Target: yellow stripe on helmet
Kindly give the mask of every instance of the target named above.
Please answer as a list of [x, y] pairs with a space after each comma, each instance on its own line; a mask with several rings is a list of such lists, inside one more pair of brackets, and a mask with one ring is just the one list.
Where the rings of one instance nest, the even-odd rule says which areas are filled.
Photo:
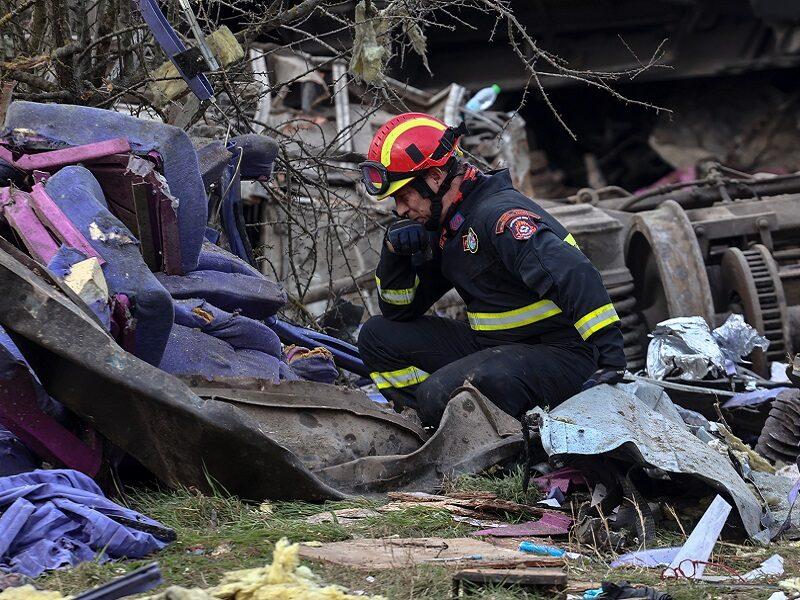
[[430, 118], [421, 117], [408, 120], [400, 124], [389, 133], [384, 141], [381, 150], [381, 163], [388, 168], [390, 164], [392, 147], [399, 136], [410, 129], [421, 126], [427, 126], [432, 127], [440, 131], [444, 131], [447, 127], [443, 124]]

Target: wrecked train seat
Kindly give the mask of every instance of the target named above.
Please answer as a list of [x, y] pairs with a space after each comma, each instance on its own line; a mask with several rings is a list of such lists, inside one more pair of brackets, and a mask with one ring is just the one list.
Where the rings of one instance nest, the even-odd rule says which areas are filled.
[[99, 433], [121, 449], [129, 453], [168, 486], [193, 486], [204, 492], [213, 492], [215, 482], [230, 493], [252, 500], [273, 499], [302, 499], [312, 501], [343, 498], [343, 494], [323, 483], [289, 450], [274, 440], [251, 418], [237, 407], [212, 399], [202, 400], [177, 379], [122, 350], [88, 313], [46, 279], [26, 266], [25, 255], [17, 259], [0, 246], [0, 288], [9, 292], [0, 295], [0, 322], [14, 337], [25, 341], [23, 352], [45, 388], [79, 417], [89, 420]]
[[160, 367], [171, 374], [185, 376], [195, 375], [211, 379], [215, 377], [256, 377], [277, 383], [285, 379], [297, 379], [289, 366], [281, 360], [281, 344], [276, 334], [264, 324], [249, 318], [221, 310], [202, 300], [194, 299], [175, 301], [175, 321]]
[[275, 358], [256, 350], [248, 349], [238, 349], [222, 339], [214, 337], [194, 328], [174, 324], [172, 328], [160, 368], [166, 372], [176, 376], [225, 377], [255, 377], [276, 383], [284, 379], [296, 379], [288, 365]]
[[125, 294], [131, 302], [131, 312], [136, 321], [133, 354], [153, 365], [159, 365], [166, 346], [173, 320], [172, 299], [147, 267], [138, 249], [138, 242], [124, 225], [107, 209], [103, 193], [97, 181], [86, 168], [71, 166], [62, 169], [48, 180], [45, 188], [54, 201], [78, 228], [92, 246], [106, 261], [103, 270], [111, 294]]
[[230, 273], [208, 270], [202, 270], [179, 276], [166, 275], [162, 273], [155, 274], [158, 280], [176, 301], [200, 298], [228, 312], [238, 312], [253, 319], [262, 320], [274, 315], [286, 302], [286, 293], [281, 285], [270, 281], [262, 276], [251, 276], [236, 272]]
[[145, 155], [155, 152], [162, 165], [163, 175], [169, 187], [170, 194], [177, 199], [177, 211], [182, 271], [186, 272], [195, 270], [207, 219], [207, 200], [196, 152], [187, 134], [177, 127], [120, 114], [112, 111], [72, 105], [46, 104], [18, 101], [11, 104], [6, 115], [7, 142], [22, 148], [33, 139], [47, 142], [50, 148], [83, 145], [108, 140], [126, 138], [135, 154]]
[[218, 183], [229, 165], [232, 154], [226, 147], [225, 142], [218, 140], [213, 140], [202, 146], [197, 149], [197, 154], [201, 176], [206, 190], [209, 191], [212, 185]]
[[241, 180], [268, 181], [272, 173], [274, 162], [277, 156], [279, 147], [276, 141], [270, 137], [256, 134], [243, 134], [231, 138], [231, 144], [242, 149], [242, 155], [240, 169]]
[[215, 271], [225, 273], [239, 273], [250, 276], [265, 279], [264, 275], [249, 264], [243, 260], [217, 245], [206, 240], [203, 243], [198, 262], [198, 271]]

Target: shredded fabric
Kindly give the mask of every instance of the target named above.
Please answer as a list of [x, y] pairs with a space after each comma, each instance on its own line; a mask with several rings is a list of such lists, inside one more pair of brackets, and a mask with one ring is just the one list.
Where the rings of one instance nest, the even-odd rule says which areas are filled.
[[5, 600], [60, 600], [64, 598], [58, 591], [40, 590], [29, 584], [19, 587], [11, 587], [6, 589], [0, 593], [0, 599]]
[[159, 550], [175, 539], [175, 533], [156, 521], [108, 500], [94, 481], [82, 473], [67, 469], [55, 470], [41, 470], [0, 478], [0, 571], [20, 573], [30, 577], [37, 577], [45, 571], [74, 565], [91, 560], [102, 562], [110, 559], [129, 558], [141, 558]]

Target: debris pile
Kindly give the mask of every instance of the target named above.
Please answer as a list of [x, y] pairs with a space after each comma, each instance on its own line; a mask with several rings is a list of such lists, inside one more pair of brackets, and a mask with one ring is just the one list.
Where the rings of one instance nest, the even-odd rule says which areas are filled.
[[[628, 369], [625, 384], [593, 387], [555, 406], [533, 408], [521, 422], [502, 412], [468, 381], [452, 395], [437, 429], [424, 428], [408, 414], [394, 414], [370, 385], [354, 341], [365, 314], [377, 312], [374, 269], [389, 209], [368, 207], [354, 168], [375, 129], [392, 113], [352, 101], [364, 90], [348, 78], [344, 61], [258, 44], [245, 50], [225, 26], [200, 43], [209, 66], [251, 58], [252, 80], [241, 90], [249, 111], [247, 134], [217, 118], [226, 108], [202, 71], [186, 72], [182, 42], [167, 54], [150, 93], [167, 113], [147, 121], [112, 110], [18, 101], [9, 105], [0, 137], [0, 421], [0, 570], [31, 577], [81, 562], [144, 557], [175, 541], [169, 527], [108, 500], [121, 472], [141, 468], [165, 486], [225, 491], [249, 499], [325, 501], [370, 496], [369, 507], [331, 508], [306, 518], [304, 526], [340, 525], [356, 539], [276, 545], [271, 566], [231, 572], [210, 589], [170, 587], [147, 600], [341, 599], [365, 595], [322, 584], [300, 558], [369, 572], [425, 566], [451, 567], [454, 592], [473, 586], [511, 585], [580, 598], [671, 598], [668, 592], [630, 582], [637, 569], [652, 569], [666, 587], [683, 580], [755, 589], [784, 577], [786, 560], [772, 545], [800, 536], [800, 517], [795, 506], [800, 488], [800, 278], [800, 173], [744, 173], [703, 154], [693, 166], [678, 165], [685, 146], [658, 129], [651, 143], [673, 159], [675, 171], [638, 192], [608, 185], [596, 156], [585, 155], [588, 187], [565, 198], [562, 177], [528, 141], [529, 128], [517, 113], [465, 108], [466, 89], [453, 82], [434, 94], [384, 77], [384, 50], [367, 20], [370, 3], [360, 3], [352, 69], [367, 83], [380, 77], [402, 105], [441, 116], [446, 124], [468, 123], [463, 147], [483, 168], [508, 167], [516, 188], [543, 201], [601, 273], [622, 328]], [[454, 477], [522, 463], [523, 497], [532, 483], [543, 498], [514, 502], [491, 492], [458, 492], [446, 486]], [[360, 529], [388, 515], [438, 511], [460, 534], [451, 536], [364, 538]], [[741, 573], [713, 557], [722, 537], [771, 549]], [[153, 568], [116, 582], [129, 594], [145, 592], [162, 582]], [[172, 31], [155, 2], [138, 2], [148, 26]], [[436, 303], [437, 313], [463, 318], [465, 303], [451, 292]], [[61, 596], [23, 587], [1, 593], [2, 598]], [[589, 565], [603, 568], [614, 581], [579, 581]], [[799, 591], [791, 577], [771, 588], [776, 599]], [[658, 537], [665, 530], [682, 533], [684, 541], [662, 548]], [[211, 102], [208, 122], [192, 122], [198, 102]], [[312, 247], [325, 230], [326, 260]], [[421, 30], [409, 31], [416, 50], [426, 40]], [[304, 315], [306, 327], [288, 321], [288, 313]], [[347, 233], [331, 245], [331, 231]]]

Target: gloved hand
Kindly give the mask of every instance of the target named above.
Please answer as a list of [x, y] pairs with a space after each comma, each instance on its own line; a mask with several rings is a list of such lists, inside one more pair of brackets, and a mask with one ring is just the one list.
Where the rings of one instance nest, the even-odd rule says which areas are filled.
[[429, 247], [429, 238], [428, 233], [423, 225], [412, 220], [408, 219], [401, 219], [390, 225], [386, 232], [385, 243], [390, 252], [399, 255], [411, 255], [421, 252], [426, 252]]
[[596, 371], [582, 384], [582, 391], [584, 391], [601, 384], [606, 384], [613, 385], [621, 382], [624, 375], [624, 370], [619, 370], [611, 368], [601, 368]]

